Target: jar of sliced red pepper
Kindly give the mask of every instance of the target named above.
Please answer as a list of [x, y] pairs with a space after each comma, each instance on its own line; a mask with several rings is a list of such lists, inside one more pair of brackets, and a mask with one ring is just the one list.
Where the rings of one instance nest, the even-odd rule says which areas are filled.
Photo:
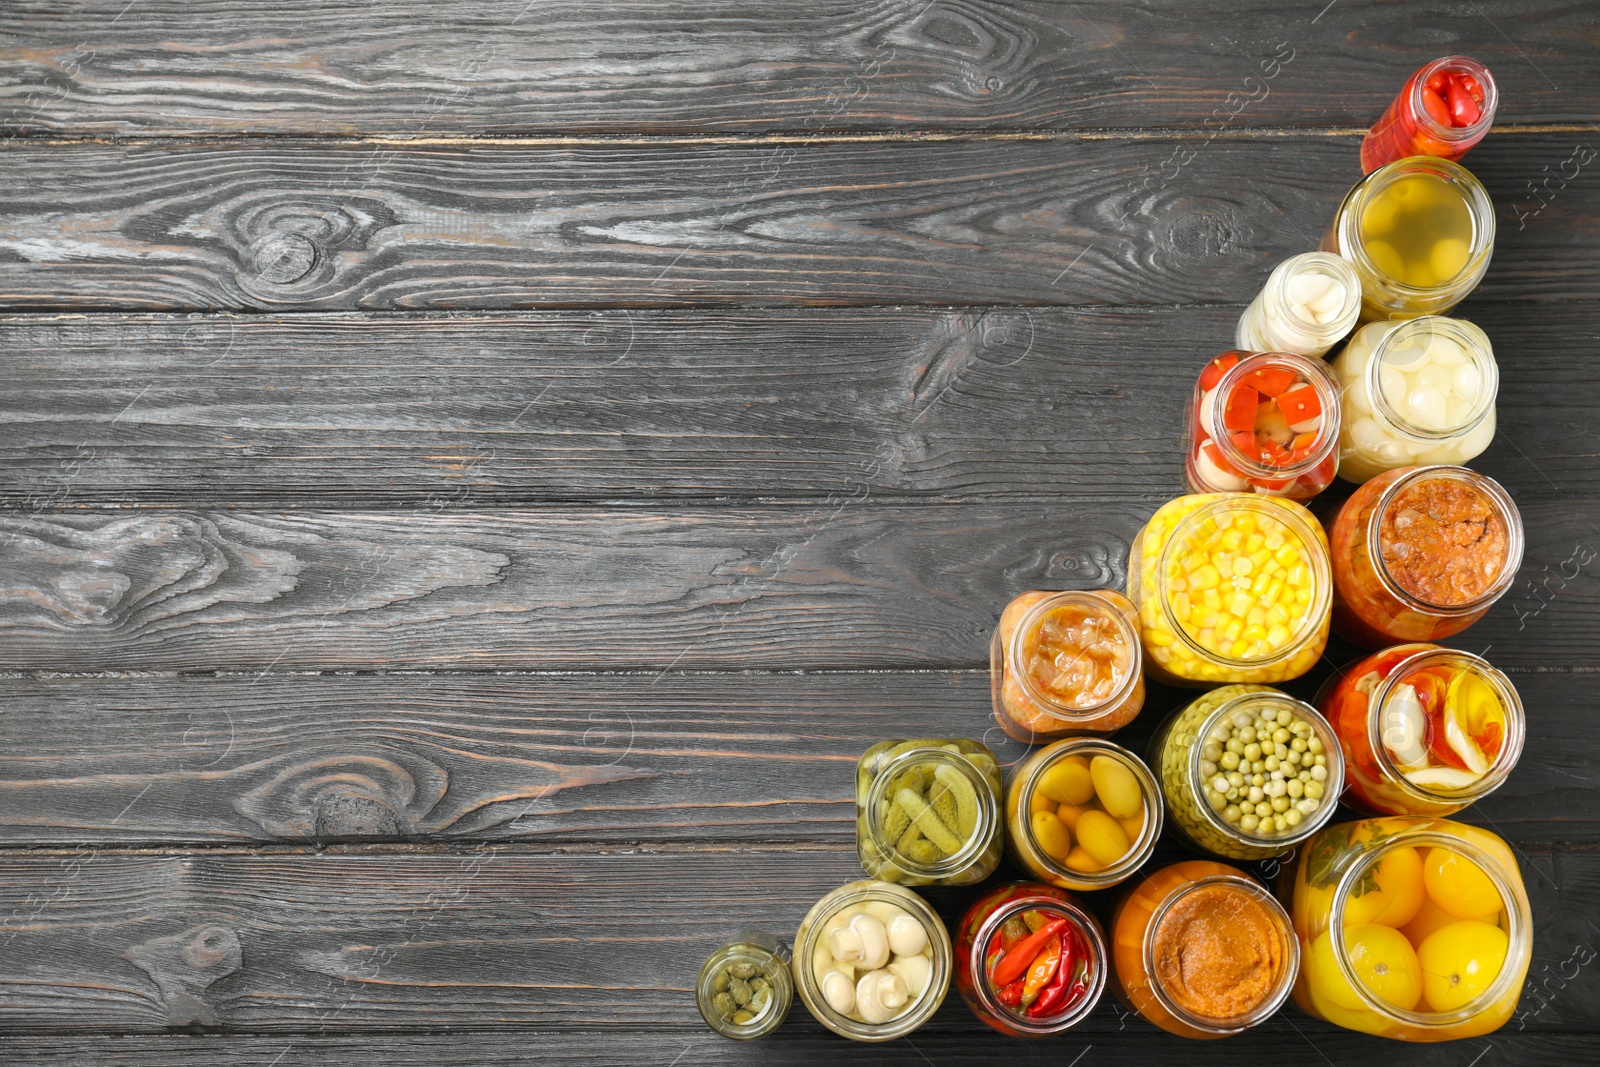
[[1428, 63], [1413, 75], [1363, 141], [1361, 148], [1361, 164], [1365, 174], [1404, 157], [1425, 155], [1458, 160], [1484, 137], [1492, 123], [1498, 100], [1495, 82], [1485, 66], [1465, 56], [1450, 56]]
[[1087, 1017], [1106, 986], [1108, 951], [1104, 935], [1096, 919], [1065, 891], [1037, 882], [1015, 882], [991, 890], [970, 907], [959, 924], [955, 964], [957, 990], [977, 1018], [1009, 1037], [1039, 1037], [1064, 1031]]
[[1329, 486], [1337, 473], [1341, 414], [1338, 384], [1324, 360], [1288, 353], [1252, 353], [1230, 350], [1210, 361], [1200, 375], [1187, 412], [1188, 444], [1185, 466], [1186, 483], [1192, 493], [1252, 492], [1307, 501]]

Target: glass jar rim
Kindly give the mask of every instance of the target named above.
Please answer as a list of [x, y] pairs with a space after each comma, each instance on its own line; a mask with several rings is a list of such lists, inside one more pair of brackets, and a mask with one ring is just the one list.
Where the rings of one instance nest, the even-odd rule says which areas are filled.
[[[1412, 115], [1420, 128], [1434, 140], [1449, 143], [1469, 141], [1482, 136], [1492, 124], [1498, 101], [1498, 90], [1491, 73], [1483, 64], [1469, 57], [1453, 55], [1427, 63], [1411, 79], [1410, 104]], [[1484, 100], [1480, 106], [1480, 118], [1467, 127], [1444, 126], [1437, 122], [1428, 111], [1423, 101], [1422, 93], [1428, 79], [1436, 72], [1458, 70], [1475, 77], [1484, 93]]]
[[[1024, 694], [1045, 713], [1069, 728], [1083, 720], [1097, 717], [1120, 705], [1138, 684], [1142, 670], [1142, 640], [1131, 620], [1103, 597], [1101, 590], [1069, 590], [1053, 592], [1027, 610], [1013, 631], [1011, 641], [1005, 649], [1006, 665]], [[1022, 668], [1022, 650], [1025, 636], [1035, 630], [1048, 611], [1068, 604], [1085, 604], [1113, 620], [1130, 651], [1130, 661], [1122, 681], [1109, 697], [1096, 704], [1084, 708], [1071, 707], [1061, 703], [1035, 686], [1031, 674]]]
[[[740, 931], [734, 943], [721, 945], [706, 958], [696, 981], [696, 1003], [706, 1023], [719, 1033], [739, 1039], [748, 1039], [763, 1036], [780, 1025], [792, 1004], [794, 989], [791, 967], [792, 959], [785, 959], [782, 953], [782, 942], [760, 931]], [[741, 1024], [719, 1018], [714, 1019], [707, 1006], [714, 995], [711, 986], [715, 973], [724, 963], [747, 962], [756, 964], [774, 988], [773, 997], [767, 1009], [749, 1023]], [[751, 939], [757, 937], [769, 937], [779, 945], [778, 951]]]
[[1087, 756], [1104, 755], [1118, 760], [1133, 773], [1139, 784], [1147, 815], [1140, 838], [1130, 843], [1128, 851], [1118, 862], [1095, 872], [1080, 872], [1066, 866], [1041, 848], [1032, 828], [1031, 809], [1027, 816], [1017, 818], [1026, 842], [1043, 867], [1056, 877], [1094, 888], [1104, 888], [1118, 884], [1134, 873], [1154, 849], [1162, 829], [1163, 807], [1159, 785], [1147, 765], [1131, 751], [1113, 742], [1097, 737], [1077, 737], [1054, 742], [1036, 752], [1037, 761], [1020, 781], [1018, 803], [1026, 809], [1044, 771], [1071, 755]]
[[[1313, 336], [1325, 336], [1335, 340], [1349, 333], [1359, 318], [1361, 306], [1361, 282], [1353, 266], [1342, 257], [1330, 252], [1317, 250], [1293, 256], [1279, 264], [1269, 277], [1265, 290], [1276, 312], [1300, 332]], [[1306, 319], [1296, 314], [1288, 300], [1287, 285], [1289, 278], [1303, 271], [1312, 272], [1311, 267], [1338, 276], [1338, 280], [1347, 290], [1347, 306], [1344, 314], [1326, 323]]]
[[[1481, 271], [1473, 266], [1481, 260], [1485, 265], [1496, 235], [1496, 221], [1492, 202], [1479, 179], [1459, 163], [1436, 156], [1416, 155], [1395, 160], [1371, 172], [1352, 188], [1341, 205], [1335, 223], [1340, 255], [1351, 262], [1358, 270], [1379, 278], [1402, 298], [1420, 300], [1451, 292], [1467, 278], [1474, 284]], [[1472, 233], [1467, 262], [1453, 277], [1431, 287], [1412, 286], [1388, 275], [1373, 262], [1359, 234], [1359, 219], [1369, 201], [1389, 185], [1408, 175], [1427, 172], [1459, 191], [1472, 223]]]
[[[1424, 315], [1410, 320], [1401, 320], [1373, 345], [1365, 371], [1365, 383], [1373, 408], [1393, 429], [1420, 442], [1436, 443], [1466, 435], [1482, 423], [1494, 409], [1498, 390], [1498, 365], [1493, 356], [1491, 343], [1482, 329], [1469, 321], [1438, 315]], [[1411, 334], [1425, 332], [1432, 333], [1436, 331], [1452, 337], [1468, 355], [1468, 359], [1481, 373], [1479, 399], [1465, 422], [1441, 430], [1430, 430], [1417, 426], [1396, 410], [1382, 386], [1381, 370], [1389, 349], [1397, 344], [1396, 338], [1410, 339]]]
[[[1012, 1027], [1031, 1036], [1042, 1036], [1063, 1031], [1081, 1022], [1097, 1004], [1107, 983], [1110, 966], [1109, 951], [1102, 930], [1092, 914], [1075, 901], [1063, 901], [1049, 894], [1034, 893], [1017, 896], [996, 907], [972, 935], [973, 950], [965, 964], [968, 970], [967, 977], [973, 993], [986, 1009]], [[1091, 964], [1089, 984], [1084, 996], [1063, 1012], [1044, 1019], [1016, 1015], [998, 1002], [985, 973], [985, 949], [995, 931], [1012, 915], [1034, 908], [1061, 911], [1087, 945]]]
[[[1248, 477], [1265, 480], [1290, 482], [1320, 466], [1338, 446], [1341, 429], [1340, 386], [1325, 360], [1292, 353], [1276, 352], [1255, 352], [1247, 355], [1222, 374], [1210, 392], [1211, 396], [1226, 398], [1245, 376], [1263, 368], [1282, 366], [1305, 378], [1316, 392], [1322, 408], [1322, 424], [1312, 450], [1299, 462], [1279, 467], [1269, 466], [1251, 458], [1242, 451], [1226, 430], [1219, 435], [1215, 423], [1221, 417], [1215, 399], [1211, 406], [1211, 425], [1206, 425], [1201, 418], [1201, 429], [1216, 445], [1225, 459]], [[1204, 414], [1203, 409], [1196, 413], [1198, 418]]]
[[[900, 868], [915, 877], [934, 879], [948, 878], [970, 868], [991, 846], [1000, 826], [1000, 814], [992, 783], [965, 754], [935, 747], [912, 749], [893, 757], [878, 769], [864, 799], [867, 829], [874, 845]], [[881, 833], [882, 821], [877, 817], [889, 783], [910, 767], [926, 763], [949, 766], [966, 777], [977, 793], [977, 822], [969, 839], [957, 852], [933, 864], [919, 863], [899, 850], [896, 842], [890, 841]]]

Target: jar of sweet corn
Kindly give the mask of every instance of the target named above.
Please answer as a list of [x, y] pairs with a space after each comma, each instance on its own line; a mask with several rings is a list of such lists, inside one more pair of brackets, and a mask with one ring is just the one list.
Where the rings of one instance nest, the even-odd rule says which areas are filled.
[[1238, 493], [1186, 495], [1162, 505], [1132, 542], [1128, 572], [1128, 594], [1139, 609], [1146, 668], [1155, 679], [1173, 684], [1214, 685], [1235, 682], [1273, 683], [1301, 676], [1315, 664], [1327, 642], [1332, 584], [1326, 534], [1305, 506], [1280, 498]]

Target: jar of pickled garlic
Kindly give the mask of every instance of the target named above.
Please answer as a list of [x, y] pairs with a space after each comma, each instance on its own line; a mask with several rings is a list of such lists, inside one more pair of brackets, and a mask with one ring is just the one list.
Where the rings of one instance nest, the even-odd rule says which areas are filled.
[[1464, 463], [1486, 450], [1495, 435], [1498, 370], [1489, 339], [1480, 328], [1469, 322], [1434, 315], [1407, 320], [1370, 323], [1356, 333], [1332, 364], [1342, 399], [1338, 474], [1356, 484], [1399, 466]]
[[1290, 994], [1299, 966], [1299, 945], [1286, 910], [1265, 888], [1236, 867], [1196, 859], [1171, 865], [1144, 876], [1120, 899], [1111, 918], [1115, 989], [1118, 999], [1149, 1022], [1182, 1038], [1211, 1039], [1236, 1035], [1272, 1016]]
[[1458, 466], [1402, 467], [1370, 479], [1343, 504], [1332, 525], [1333, 627], [1348, 641], [1372, 649], [1400, 641], [1429, 641], [1459, 633], [1482, 616], [1512, 584], [1523, 555], [1523, 530], [1517, 508], [1503, 488], [1492, 479]]
[[1368, 321], [1443, 313], [1464, 299], [1481, 280], [1493, 251], [1495, 232], [1493, 205], [1479, 180], [1458, 163], [1427, 156], [1414, 156], [1385, 165], [1367, 176], [1347, 194], [1323, 240], [1322, 248], [1349, 260], [1361, 280], [1363, 296], [1361, 319]]
[[1382, 166], [1410, 156], [1433, 156], [1456, 161], [1483, 138], [1492, 124], [1498, 100], [1496, 84], [1485, 66], [1466, 56], [1449, 56], [1429, 63], [1413, 74], [1361, 144], [1361, 166], [1366, 174]]
[[990, 749], [979, 742], [963, 738], [892, 740], [875, 743], [859, 760], [856, 800], [858, 853], [864, 870], [874, 878], [910, 885], [967, 885], [984, 879], [997, 867], [1002, 849], [1003, 823], [999, 806], [1002, 784], [998, 763]]
[[1352, 266], [1342, 258], [1329, 252], [1317, 251], [1294, 256], [1281, 262], [1270, 274], [1265, 285], [1242, 314], [1236, 329], [1236, 347], [1247, 352], [1279, 352], [1319, 358], [1355, 327], [1361, 308], [1361, 283]]
[[1160, 788], [1143, 761], [1125, 748], [1099, 738], [1081, 737], [1058, 741], [1036, 750], [1018, 767], [1006, 793], [1007, 845], [1014, 860], [1038, 879], [1061, 888], [1084, 891], [1110, 887], [1128, 878], [1153, 851], [1163, 822]]
[[1132, 721], [1142, 707], [1145, 692], [1137, 612], [1130, 601], [1115, 590], [1055, 592], [1029, 591], [1013, 599], [1003, 612], [991, 643], [991, 682], [993, 710], [998, 723], [1009, 736], [1028, 744], [1084, 733], [1110, 733]]
[[1512, 850], [1493, 832], [1449, 820], [1394, 816], [1332, 825], [1307, 844], [1292, 872], [1284, 867], [1293, 926], [1301, 943], [1302, 966], [1293, 994], [1298, 1005], [1309, 1014], [1351, 1030], [1408, 1041], [1440, 1041], [1487, 1035], [1513, 1016], [1530, 962], [1532, 926], [1529, 902]]
[[1369, 813], [1441, 817], [1456, 812], [1499, 787], [1518, 760], [1524, 740], [1526, 717], [1512, 682], [1480, 656], [1427, 643], [1412, 643], [1389, 647], [1362, 660], [1329, 679], [1317, 701], [1337, 735], [1346, 764], [1346, 803]]
[[900, 886], [876, 880], [861, 880], [844, 885], [822, 897], [806, 914], [797, 931], [792, 965], [794, 985], [807, 1009], [823, 1026], [844, 1037], [867, 1042], [885, 1041], [914, 1032], [935, 1013], [948, 992], [952, 966], [952, 945], [942, 920], [922, 898]]
[[789, 1011], [794, 994], [790, 949], [781, 939], [762, 931], [743, 931], [709, 954], [696, 981], [697, 1006], [708, 1025], [724, 1036], [738, 1040], [748, 1040], [765, 1036], [781, 1024]]
[[1270, 687], [1235, 684], [1206, 692], [1169, 718], [1152, 738], [1150, 761], [1156, 768], [1170, 819], [1197, 848], [1234, 859], [1257, 860], [1283, 854], [1313, 834], [1332, 817], [1342, 787], [1344, 770], [1339, 744], [1328, 722], [1312, 707]]
[[1340, 430], [1339, 385], [1323, 360], [1286, 353], [1229, 351], [1215, 358], [1202, 370], [1186, 412], [1188, 435], [1185, 466], [1185, 482], [1192, 492], [1248, 492], [1302, 501], [1311, 499], [1330, 485], [1337, 471]]
[[1086, 1018], [1098, 1001], [1107, 982], [1108, 954], [1103, 933], [1094, 916], [1061, 889], [1039, 883], [1015, 882], [990, 890], [968, 909], [958, 925], [955, 949], [955, 981], [958, 992], [976, 1017], [1005, 1036], [1040, 1037], [1065, 1031]]
[[1129, 597], [1139, 609], [1147, 672], [1157, 680], [1180, 685], [1212, 685], [1233, 682], [1277, 682], [1301, 676], [1315, 664], [1327, 642], [1331, 585], [1327, 537], [1315, 517], [1299, 503], [1261, 495], [1228, 493], [1187, 495], [1162, 505], [1132, 542], [1128, 572]]

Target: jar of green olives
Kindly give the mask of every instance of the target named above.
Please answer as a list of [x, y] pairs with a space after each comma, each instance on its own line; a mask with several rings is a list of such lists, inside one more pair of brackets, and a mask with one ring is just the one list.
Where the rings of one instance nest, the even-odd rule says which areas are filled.
[[702, 1016], [711, 1027], [723, 1036], [739, 1040], [748, 1040], [764, 1036], [778, 1027], [787, 1015], [794, 995], [790, 949], [783, 941], [763, 931], [747, 930], [739, 933], [712, 952], [702, 967], [696, 983], [696, 1001]]
[[981, 881], [995, 870], [1001, 854], [1003, 830], [999, 802], [1002, 787], [998, 761], [985, 745], [967, 738], [947, 739], [891, 739], [870, 747], [858, 763], [857, 798], [857, 848], [863, 869], [873, 878], [908, 885], [965, 885]]

